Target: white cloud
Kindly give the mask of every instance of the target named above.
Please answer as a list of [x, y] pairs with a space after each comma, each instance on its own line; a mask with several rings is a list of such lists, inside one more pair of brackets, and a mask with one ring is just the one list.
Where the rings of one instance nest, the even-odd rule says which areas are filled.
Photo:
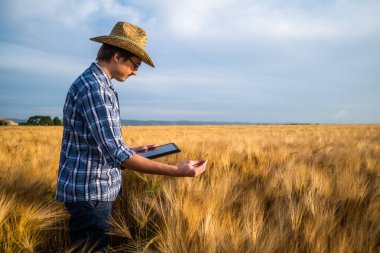
[[325, 38], [369, 34], [375, 31], [379, 31], [380, 21], [377, 17], [380, 10], [380, 4], [375, 1], [330, 1], [309, 6], [304, 2], [264, 1], [218, 0], [207, 0], [201, 4], [191, 0], [183, 1], [163, 1], [164, 8], [157, 10], [174, 34], [185, 39], [214, 37], [222, 39], [255, 38], [264, 36], [275, 38]]
[[42, 51], [14, 44], [6, 43], [0, 43], [0, 55], [2, 55], [2, 61], [0, 61], [0, 69], [18, 71], [21, 73], [33, 73], [34, 75], [38, 75], [68, 77], [72, 78], [73, 74], [81, 73], [88, 63], [87, 59], [74, 58], [70, 56], [61, 55]]
[[349, 115], [349, 111], [345, 110], [340, 110], [331, 118], [339, 120], [347, 118]]
[[33, 21], [39, 22], [43, 21], [44, 24], [54, 23], [58, 22], [69, 28], [82, 27], [87, 23], [94, 22], [99, 18], [105, 16], [111, 17], [116, 19], [118, 18], [122, 20], [126, 18], [135, 23], [140, 21], [141, 12], [135, 8], [118, 2], [117, 0], [49, 0], [51, 1], [37, 0], [32, 1], [24, 0], [19, 0], [10, 2], [10, 7], [12, 12], [12, 16], [17, 17], [17, 19]]
[[[165, 31], [171, 32], [174, 37], [187, 40], [217, 39], [226, 41], [253, 40], [258, 38], [273, 39], [319, 39], [340, 38], [344, 36], [363, 36], [372, 34], [380, 30], [380, 21], [377, 17], [380, 10], [380, 3], [376, 1], [350, 1], [346, 0], [334, 1], [326, 1], [316, 4], [308, 3], [301, 1], [293, 2], [285, 2], [281, 0], [264, 1], [260, 0], [255, 1], [237, 0], [205, 0], [201, 3], [190, 0], [177, 1], [163, 0], [158, 3], [154, 0], [146, 0], [142, 3], [125, 3], [115, 0], [53, 0], [49, 1], [39, 0], [30, 1], [26, 0], [18, 0], [9, 3], [13, 17], [24, 22], [33, 29], [33, 23], [59, 23], [69, 28], [82, 27], [86, 28], [89, 24], [93, 24], [102, 17], [107, 17], [119, 21], [125, 20], [140, 25], [150, 27], [157, 35]], [[146, 16], [147, 8], [152, 15]]]
[[133, 119], [156, 120], [160, 120], [164, 119], [171, 120], [205, 120], [210, 119], [211, 115], [213, 119], [217, 116], [223, 115], [224, 113], [220, 111], [213, 111], [202, 109], [196, 110], [188, 106], [181, 105], [179, 109], [177, 105], [176, 108], [166, 106], [159, 108], [148, 105], [141, 104], [137, 106], [132, 105], [128, 105], [121, 108], [121, 117], [124, 119]]

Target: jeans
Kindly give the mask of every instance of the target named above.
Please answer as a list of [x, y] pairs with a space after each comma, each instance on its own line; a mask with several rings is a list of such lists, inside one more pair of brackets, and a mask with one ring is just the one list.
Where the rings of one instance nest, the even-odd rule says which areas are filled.
[[108, 234], [110, 227], [109, 221], [111, 217], [112, 207], [113, 202], [93, 201], [78, 202], [70, 203], [65, 203], [66, 208], [70, 214], [69, 225], [69, 231], [71, 244], [79, 250], [83, 250], [83, 246], [87, 246], [94, 251], [102, 251], [108, 246], [109, 238]]

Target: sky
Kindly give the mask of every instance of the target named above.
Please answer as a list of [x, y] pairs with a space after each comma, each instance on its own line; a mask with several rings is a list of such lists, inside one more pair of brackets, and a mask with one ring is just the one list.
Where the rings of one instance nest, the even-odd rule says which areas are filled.
[[148, 33], [147, 50], [157, 67], [153, 68], [146, 65], [140, 67], [138, 75], [123, 82], [112, 81], [119, 94], [122, 119], [149, 120], [233, 121], [257, 123], [272, 122], [359, 124], [380, 123], [380, 0], [356, 0], [205, 0], [201, 1], [179, 0], [138, 0], [134, 1], [110, 0], [0, 0], [0, 118], [26, 119], [34, 115], [46, 115], [62, 117], [62, 109], [68, 89], [74, 80], [95, 60], [100, 44], [89, 40], [89, 38], [109, 34], [116, 22], [123, 21], [132, 23], [142, 28]]

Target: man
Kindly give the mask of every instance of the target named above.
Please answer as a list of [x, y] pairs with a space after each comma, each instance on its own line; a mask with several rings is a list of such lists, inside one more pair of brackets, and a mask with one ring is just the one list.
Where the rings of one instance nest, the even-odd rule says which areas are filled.
[[113, 202], [121, 190], [121, 170], [129, 169], [144, 173], [165, 175], [194, 177], [200, 174], [205, 170], [206, 162], [200, 161], [185, 161], [175, 166], [161, 163], [147, 159], [137, 154], [136, 151], [154, 148], [156, 145], [143, 146], [136, 148], [129, 148], [122, 139], [118, 96], [110, 80], [115, 79], [122, 82], [131, 76], [137, 75], [139, 67], [142, 62], [154, 67], [153, 61], [145, 50], [147, 36], [144, 30], [129, 23], [119, 22], [114, 27], [110, 35], [91, 38], [91, 40], [102, 43], [97, 56], [97, 63], [94, 63], [77, 78], [69, 89], [63, 109], [63, 115], [64, 127], [58, 175], [56, 198], [64, 203], [70, 215], [69, 225], [70, 239], [72, 243], [78, 245], [85, 240], [92, 245], [96, 245], [94, 250], [99, 251], [104, 250], [108, 244], [109, 219], [111, 214]]

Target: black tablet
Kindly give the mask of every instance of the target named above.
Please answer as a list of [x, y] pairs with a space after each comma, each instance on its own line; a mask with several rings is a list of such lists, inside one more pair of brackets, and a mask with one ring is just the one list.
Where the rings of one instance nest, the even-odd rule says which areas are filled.
[[158, 146], [155, 148], [150, 150], [139, 152], [136, 153], [147, 158], [152, 159], [177, 153], [181, 152], [181, 151], [175, 143], [170, 143], [159, 146]]

